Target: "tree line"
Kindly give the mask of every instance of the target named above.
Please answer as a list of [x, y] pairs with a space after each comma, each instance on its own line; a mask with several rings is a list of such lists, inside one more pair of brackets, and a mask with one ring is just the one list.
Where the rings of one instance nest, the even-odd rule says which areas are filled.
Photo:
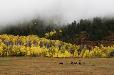
[[7, 27], [1, 30], [0, 34], [6, 34], [21, 35], [28, 35], [32, 34], [37, 35], [40, 37], [45, 37], [45, 34], [51, 32], [56, 31], [56, 33], [50, 36], [46, 37], [46, 38], [54, 40], [61, 40], [65, 42], [75, 43], [78, 40], [82, 39], [91, 40], [93, 41], [100, 40], [104, 39], [104, 37], [108, 36], [112, 33], [114, 32], [114, 18], [104, 18], [96, 17], [92, 19], [81, 19], [79, 22], [75, 21], [74, 21], [70, 24], [65, 25], [61, 26], [57, 25], [53, 23], [48, 23], [48, 24], [43, 21], [44, 20], [36, 19], [31, 20], [33, 21], [23, 23], [21, 24], [16, 25]]

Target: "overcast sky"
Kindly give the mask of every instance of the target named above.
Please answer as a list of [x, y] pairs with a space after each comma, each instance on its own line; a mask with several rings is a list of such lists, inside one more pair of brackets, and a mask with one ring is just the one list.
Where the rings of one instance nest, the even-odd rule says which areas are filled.
[[114, 0], [0, 0], [0, 25], [16, 22], [28, 19], [30, 19], [36, 16], [36, 15], [42, 17], [51, 18], [55, 19], [55, 18], [60, 20], [62, 19], [67, 22], [70, 22], [74, 20], [74, 19], [77, 20], [83, 18], [89, 18], [97, 16], [110, 16], [114, 15]]

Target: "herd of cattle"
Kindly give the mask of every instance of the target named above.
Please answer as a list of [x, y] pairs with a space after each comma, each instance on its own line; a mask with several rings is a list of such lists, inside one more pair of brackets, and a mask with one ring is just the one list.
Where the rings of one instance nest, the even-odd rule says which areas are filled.
[[[71, 64], [74, 65], [72, 64], [77, 65], [81, 65], [82, 64], [81, 60], [77, 61], [72, 61], [68, 64]], [[60, 65], [66, 64], [63, 62], [59, 62]]]

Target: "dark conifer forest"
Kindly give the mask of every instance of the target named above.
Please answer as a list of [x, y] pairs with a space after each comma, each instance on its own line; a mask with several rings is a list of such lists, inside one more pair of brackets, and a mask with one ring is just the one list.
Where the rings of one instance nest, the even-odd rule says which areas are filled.
[[[6, 27], [1, 30], [1, 34], [5, 34], [22, 35], [32, 35], [30, 34], [38, 35], [40, 37], [45, 37], [48, 39], [56, 40], [60, 40], [65, 42], [74, 43], [78, 42], [81, 38], [82, 41], [82, 39], [91, 41], [106, 40], [105, 37], [106, 37], [113, 34], [114, 32], [114, 18], [104, 18], [96, 17], [92, 19], [82, 19], [78, 22], [74, 20], [72, 23], [66, 25], [62, 25], [60, 26], [56, 24], [52, 23], [52, 24], [50, 23], [46, 24], [43, 20], [37, 19], [33, 19], [32, 21], [19, 24], [10, 26], [8, 27]], [[52, 34], [49, 32], [51, 32], [55, 33], [46, 37], [46, 32], [48, 34]], [[106, 39], [109, 40], [111, 39]]]

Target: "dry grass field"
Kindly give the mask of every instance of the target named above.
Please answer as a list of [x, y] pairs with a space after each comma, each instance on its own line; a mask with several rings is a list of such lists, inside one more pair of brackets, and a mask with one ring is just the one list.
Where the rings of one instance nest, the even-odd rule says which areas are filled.
[[[79, 58], [81, 59], [73, 58], [46, 58], [40, 57], [42, 58], [38, 57], [0, 57], [0, 75], [114, 75], [114, 58], [97, 58], [85, 59]], [[78, 61], [81, 60], [81, 64], [71, 64], [71, 61], [76, 62]], [[62, 62], [63, 62], [63, 64], [59, 64]]]

